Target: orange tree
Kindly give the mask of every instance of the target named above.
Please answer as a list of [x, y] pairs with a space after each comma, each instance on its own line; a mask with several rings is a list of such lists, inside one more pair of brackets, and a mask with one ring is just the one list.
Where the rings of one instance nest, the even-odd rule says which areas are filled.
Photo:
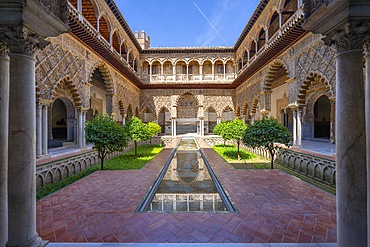
[[253, 123], [246, 131], [243, 139], [243, 143], [247, 146], [249, 146], [253, 148], [258, 147], [263, 147], [268, 149], [271, 157], [271, 169], [273, 169], [274, 157], [279, 148], [276, 143], [284, 144], [284, 145], [288, 146], [291, 139], [291, 135], [287, 128], [282, 125], [278, 123], [277, 119], [270, 117], [272, 118], [263, 117], [262, 120], [258, 120]]
[[85, 128], [86, 142], [94, 144], [93, 148], [98, 151], [98, 156], [101, 161], [101, 168], [103, 171], [103, 166], [104, 160], [107, 154], [116, 151], [121, 151], [127, 144], [129, 139], [126, 131], [124, 127], [120, 125], [110, 116], [106, 115], [106, 116], [99, 115], [89, 121], [85, 124]]
[[130, 137], [134, 142], [135, 150], [135, 157], [137, 154], [137, 142], [141, 141], [145, 141], [150, 139], [152, 137], [147, 124], [142, 122], [139, 118], [135, 117], [132, 117], [125, 126], [126, 126], [128, 132]]

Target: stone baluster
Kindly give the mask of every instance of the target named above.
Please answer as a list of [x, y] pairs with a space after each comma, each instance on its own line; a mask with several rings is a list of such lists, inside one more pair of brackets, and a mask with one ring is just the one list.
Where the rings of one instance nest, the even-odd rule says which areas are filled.
[[1, 83], [0, 88], [0, 139], [1, 143], [0, 148], [0, 220], [1, 224], [0, 233], [0, 246], [5, 246], [8, 236], [8, 198], [7, 194], [8, 172], [8, 127], [9, 105], [9, 68], [10, 60], [8, 55], [9, 51], [8, 45], [0, 42], [0, 79]]

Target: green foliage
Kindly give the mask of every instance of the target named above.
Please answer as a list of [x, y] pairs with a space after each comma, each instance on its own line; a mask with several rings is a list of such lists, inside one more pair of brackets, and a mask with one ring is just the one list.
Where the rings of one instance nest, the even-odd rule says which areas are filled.
[[126, 126], [130, 137], [134, 142], [135, 146], [135, 155], [137, 155], [137, 142], [141, 141], [145, 141], [150, 139], [152, 137], [147, 124], [143, 123], [140, 119], [136, 117], [132, 117]]
[[[236, 146], [232, 145], [215, 145], [211, 147], [214, 150], [222, 157], [228, 162], [234, 162], [238, 160], [238, 151]], [[240, 155], [241, 159], [245, 160], [249, 160], [257, 158], [257, 155], [247, 152], [249, 151], [244, 150], [240, 150]]]
[[278, 123], [277, 119], [270, 117], [272, 118], [263, 117], [263, 119], [255, 122], [254, 124], [250, 125], [246, 131], [243, 139], [243, 143], [248, 146], [255, 148], [256, 147], [263, 147], [268, 149], [270, 153], [271, 157], [271, 169], [273, 169], [273, 162], [274, 156], [279, 147], [274, 144], [279, 143], [288, 146], [291, 139], [291, 135], [287, 128]]
[[86, 141], [89, 143], [93, 143], [93, 147], [98, 151], [98, 155], [101, 161], [101, 168], [103, 171], [103, 165], [105, 156], [109, 153], [116, 151], [121, 151], [127, 144], [129, 139], [126, 131], [124, 127], [120, 125], [110, 116], [105, 116], [99, 115], [94, 118], [90, 121], [85, 124]]
[[145, 164], [155, 157], [163, 148], [161, 145], [157, 144], [155, 145], [142, 145], [138, 147], [138, 151], [139, 155], [135, 155], [133, 149], [126, 153], [118, 156], [106, 162], [105, 167], [109, 170], [125, 170], [138, 169], [142, 168]]
[[151, 138], [161, 133], [161, 129], [160, 125], [157, 125], [159, 124], [152, 122], [151, 122], [147, 123], [147, 124], [150, 137]]
[[243, 122], [244, 121], [239, 119], [235, 119], [232, 121], [222, 122], [219, 124], [215, 126], [216, 132], [214, 129], [214, 133], [221, 135], [224, 140], [234, 140], [237, 142], [238, 148], [238, 155], [239, 159], [241, 158], [239, 149], [240, 143], [248, 126]]

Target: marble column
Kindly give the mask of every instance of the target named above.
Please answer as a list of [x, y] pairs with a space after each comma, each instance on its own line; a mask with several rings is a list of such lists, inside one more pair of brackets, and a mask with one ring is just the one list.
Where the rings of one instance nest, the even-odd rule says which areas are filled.
[[126, 121], [125, 116], [124, 115], [120, 115], [122, 116], [122, 125], [125, 125]]
[[86, 114], [88, 109], [87, 109], [83, 111], [82, 122], [83, 122], [82, 129], [82, 147], [86, 147], [86, 139], [85, 135], [86, 137], [85, 130]]
[[8, 239], [7, 246], [42, 246], [42, 241], [36, 231], [36, 174], [36, 109], [35, 84], [35, 66], [34, 49], [35, 45], [30, 41], [20, 38], [16, 38], [10, 48], [10, 86], [9, 109], [9, 147], [8, 160], [9, 164], [8, 177]]
[[331, 108], [330, 113], [330, 141], [333, 143], [335, 143], [335, 121], [336, 123], [335, 111], [336, 107], [335, 106], [335, 97], [331, 97], [330, 100], [330, 104]]
[[42, 118], [42, 106], [39, 102], [37, 105], [36, 112], [36, 129], [36, 156], [38, 157], [42, 155], [42, 146], [43, 142], [42, 133], [43, 135], [42, 129], [43, 125]]
[[337, 168], [336, 177], [337, 181], [336, 185], [337, 213], [337, 241], [338, 247], [343, 247], [354, 246], [358, 247], [367, 246], [367, 188], [366, 165], [366, 141], [365, 118], [365, 97], [363, 71], [363, 53], [361, 35], [351, 33], [336, 39], [336, 47], [337, 51], [336, 62], [336, 100], [337, 98], [336, 113], [337, 118], [336, 125], [336, 157], [336, 164]]
[[172, 136], [176, 136], [176, 118], [172, 118], [172, 122], [171, 120], [172, 126], [171, 125], [172, 129], [171, 127], [172, 130]]
[[296, 109], [292, 109], [293, 115], [293, 134], [292, 132], [293, 136], [293, 146], [296, 146], [297, 144], [297, 111]]
[[0, 82], [1, 80], [0, 89], [0, 153], [0, 220], [1, 224], [0, 233], [0, 246], [5, 246], [8, 236], [8, 198], [7, 194], [8, 172], [8, 129], [9, 107], [9, 64], [8, 47], [6, 44], [0, 43]]
[[81, 109], [79, 109], [78, 112], [78, 117], [77, 134], [77, 140], [78, 148], [82, 148], [83, 146], [83, 113]]
[[42, 144], [42, 151], [43, 155], [49, 154], [48, 153], [48, 105], [44, 105], [42, 108]]
[[370, 215], [370, 154], [370, 100], [370, 40], [368, 40], [365, 44], [364, 48], [365, 52], [365, 65], [366, 69], [365, 74], [366, 79], [365, 84], [366, 89], [365, 92], [365, 112], [366, 120], [365, 118], [366, 124], [366, 149], [367, 157], [366, 155], [367, 171], [367, 199], [368, 211], [367, 213], [368, 217], [367, 230], [368, 246], [370, 246], [370, 219], [369, 221]]
[[216, 124], [220, 124], [222, 122], [222, 118], [221, 117], [217, 117], [216, 120]]
[[296, 132], [297, 130], [296, 137], [296, 146], [298, 147], [302, 147], [302, 111], [303, 110], [299, 109], [297, 111], [297, 121], [296, 125], [297, 123]]
[[252, 113], [250, 114], [251, 118], [251, 124], [254, 124], [255, 120], [255, 113]]

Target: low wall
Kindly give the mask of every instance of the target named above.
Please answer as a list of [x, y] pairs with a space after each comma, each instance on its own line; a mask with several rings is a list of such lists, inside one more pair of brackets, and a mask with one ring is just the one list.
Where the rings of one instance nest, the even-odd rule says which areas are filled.
[[[327, 159], [313, 155], [297, 152], [286, 148], [281, 148], [275, 156], [274, 162], [285, 167], [295, 171], [310, 178], [321, 182], [329, 185], [335, 187], [336, 181], [336, 165], [334, 160]], [[242, 148], [247, 150], [250, 152], [270, 160], [270, 155], [268, 150], [264, 148], [252, 148], [241, 145]], [[221, 137], [205, 137], [204, 140], [208, 145], [212, 146], [218, 144], [223, 144], [224, 142]]]
[[[52, 183], [56, 181], [60, 181], [70, 176], [80, 173], [88, 168], [100, 163], [97, 151], [91, 150], [93, 151], [85, 153], [78, 155], [76, 155], [46, 163], [36, 166], [36, 183], [37, 189], [45, 185]], [[161, 144], [165, 147], [168, 143], [172, 142], [173, 138], [165, 136], [167, 137], [158, 137], [152, 138], [152, 144]], [[121, 152], [116, 152], [108, 154], [105, 160], [108, 160], [126, 152], [134, 147], [133, 141]], [[150, 141], [146, 141], [144, 142], [140, 142], [139, 145], [145, 144], [149, 144]]]

